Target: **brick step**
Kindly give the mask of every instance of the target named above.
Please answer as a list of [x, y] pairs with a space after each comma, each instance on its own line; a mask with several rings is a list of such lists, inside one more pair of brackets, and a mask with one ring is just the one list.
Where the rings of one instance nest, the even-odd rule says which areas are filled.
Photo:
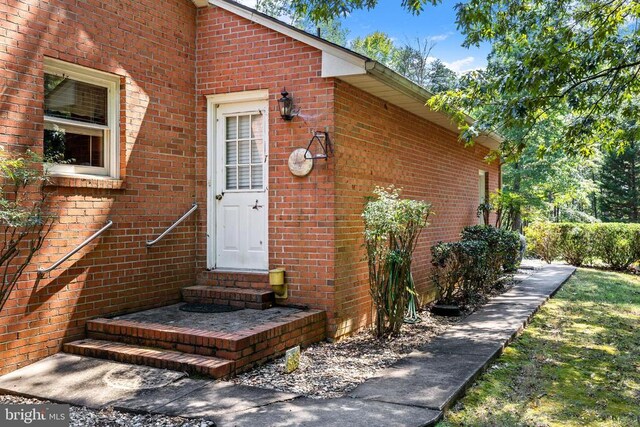
[[[315, 310], [287, 312], [273, 320], [250, 325], [231, 332], [199, 329], [195, 326], [187, 327], [163, 322], [162, 318], [169, 319], [172, 315], [163, 315], [162, 309], [176, 311], [175, 306], [169, 306], [153, 311], [158, 315], [156, 323], [120, 318], [108, 319], [104, 318], [87, 321], [87, 334], [88, 338], [177, 351], [185, 353], [217, 357], [235, 362], [235, 373], [241, 372], [253, 366], [283, 354], [286, 349], [299, 345], [306, 346], [325, 339], [326, 316], [325, 312]], [[265, 310], [259, 313], [269, 313]]]
[[239, 288], [258, 289], [271, 290], [269, 283], [269, 279], [268, 272], [243, 272], [219, 270], [207, 270], [198, 274], [196, 282], [199, 285], [218, 286], [222, 287]]
[[182, 288], [182, 296], [184, 301], [192, 303], [205, 303], [227, 305], [238, 307], [264, 310], [273, 306], [274, 300], [274, 293], [269, 290], [242, 288], [236, 288], [217, 286], [198, 285]]
[[183, 353], [175, 351], [141, 347], [133, 345], [115, 342], [90, 339], [85, 339], [64, 344], [63, 350], [68, 353], [129, 363], [186, 372], [192, 374], [204, 375], [215, 378], [228, 378], [234, 370], [234, 362], [214, 357]]

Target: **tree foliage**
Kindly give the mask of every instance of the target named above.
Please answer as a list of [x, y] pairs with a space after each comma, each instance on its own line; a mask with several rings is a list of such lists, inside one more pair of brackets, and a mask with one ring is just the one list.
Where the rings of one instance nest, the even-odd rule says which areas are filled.
[[10, 154], [0, 150], [0, 232], [2, 236], [0, 243], [0, 309], [4, 306], [11, 292], [35, 254], [41, 247], [53, 224], [55, 216], [46, 209], [47, 194], [45, 190], [47, 175], [40, 157], [29, 151], [23, 154]]
[[[372, 9], [378, 4], [378, 0], [291, 0], [290, 3], [293, 9], [301, 14], [310, 16], [310, 18], [316, 22], [339, 16], [345, 16], [357, 9]], [[402, 8], [414, 14], [418, 14], [423, 11], [425, 5], [434, 5], [440, 3], [442, 0], [401, 0], [399, 3]]]
[[329, 17], [314, 21], [307, 14], [295, 9], [289, 1], [283, 0], [258, 0], [256, 4], [256, 10], [273, 17], [287, 21], [292, 25], [309, 33], [315, 35], [319, 35], [324, 39], [338, 45], [343, 46], [347, 44], [348, 29], [344, 28], [339, 17]]
[[622, 222], [640, 222], [640, 144], [634, 142], [620, 152], [609, 152], [605, 157], [600, 177], [601, 184], [600, 189], [600, 206], [603, 221]]

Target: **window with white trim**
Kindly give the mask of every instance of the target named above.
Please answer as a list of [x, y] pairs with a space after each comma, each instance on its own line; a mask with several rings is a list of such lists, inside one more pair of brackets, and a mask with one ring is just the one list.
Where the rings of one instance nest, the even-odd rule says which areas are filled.
[[96, 175], [117, 178], [119, 170], [118, 154], [119, 139], [118, 130], [120, 81], [118, 76], [47, 58], [44, 64], [44, 152], [46, 159], [54, 163], [51, 168], [52, 174], [75, 175]]
[[[488, 172], [479, 169], [478, 188], [478, 204], [481, 205], [489, 201], [487, 196], [488, 190]], [[484, 219], [483, 215], [479, 215], [478, 221], [480, 225], [484, 225]]]

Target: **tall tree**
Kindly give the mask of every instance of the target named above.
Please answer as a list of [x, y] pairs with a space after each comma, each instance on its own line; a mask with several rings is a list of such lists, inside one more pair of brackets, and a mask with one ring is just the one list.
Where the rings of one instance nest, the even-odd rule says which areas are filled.
[[350, 44], [350, 49], [351, 49], [380, 63], [387, 65], [391, 65], [397, 53], [397, 49], [393, 41], [390, 36], [383, 32], [376, 31], [364, 37], [356, 37]]
[[610, 152], [605, 157], [601, 173], [601, 190], [600, 205], [602, 212], [602, 219], [606, 221], [619, 222], [640, 222], [640, 144], [632, 141], [627, 148], [619, 152]]
[[460, 78], [454, 71], [449, 68], [439, 59], [432, 60], [427, 67], [427, 73], [424, 85], [426, 87], [434, 93], [439, 93], [452, 90], [459, 88], [460, 82]]
[[433, 59], [430, 54], [435, 45], [419, 38], [411, 43], [408, 43], [396, 48], [393, 60], [391, 66], [394, 70], [421, 86], [427, 87], [429, 82], [431, 66]]

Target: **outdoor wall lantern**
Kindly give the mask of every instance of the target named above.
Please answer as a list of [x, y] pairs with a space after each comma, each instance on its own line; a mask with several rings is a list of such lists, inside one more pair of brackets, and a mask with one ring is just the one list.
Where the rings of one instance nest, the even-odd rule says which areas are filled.
[[283, 88], [281, 93], [282, 97], [278, 101], [280, 112], [282, 118], [287, 121], [291, 121], [294, 117], [298, 115], [298, 111], [294, 109], [293, 101], [292, 97], [290, 97], [288, 92]]

